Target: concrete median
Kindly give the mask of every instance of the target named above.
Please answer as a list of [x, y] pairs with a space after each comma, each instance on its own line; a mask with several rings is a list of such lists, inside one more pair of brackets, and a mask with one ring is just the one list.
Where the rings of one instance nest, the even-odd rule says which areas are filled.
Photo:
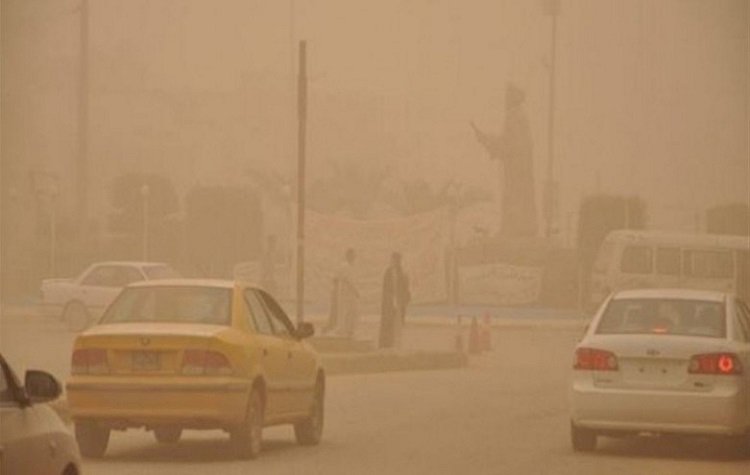
[[465, 353], [442, 351], [399, 351], [383, 350], [364, 353], [335, 353], [323, 354], [324, 365], [328, 375], [373, 373], [399, 371], [454, 369], [465, 367], [469, 361]]

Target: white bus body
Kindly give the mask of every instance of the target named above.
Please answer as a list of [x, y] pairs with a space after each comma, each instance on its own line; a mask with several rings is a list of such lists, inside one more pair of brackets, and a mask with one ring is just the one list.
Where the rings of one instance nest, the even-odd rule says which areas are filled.
[[747, 301], [750, 296], [750, 238], [741, 236], [674, 233], [653, 231], [618, 230], [608, 234], [601, 246], [592, 269], [591, 290], [591, 304], [598, 305], [612, 291], [635, 288], [661, 287], [703, 289], [733, 292]]

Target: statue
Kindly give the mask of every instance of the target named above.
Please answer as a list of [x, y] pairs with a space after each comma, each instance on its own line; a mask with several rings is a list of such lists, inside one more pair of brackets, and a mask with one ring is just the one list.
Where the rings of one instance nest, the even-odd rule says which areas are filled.
[[477, 139], [489, 153], [491, 160], [498, 160], [502, 209], [501, 214], [501, 234], [510, 237], [533, 237], [537, 235], [536, 199], [532, 153], [533, 143], [527, 117], [522, 107], [525, 97], [524, 91], [512, 84], [507, 84], [505, 104], [506, 110], [504, 128], [500, 136], [493, 136], [485, 133], [471, 123]]

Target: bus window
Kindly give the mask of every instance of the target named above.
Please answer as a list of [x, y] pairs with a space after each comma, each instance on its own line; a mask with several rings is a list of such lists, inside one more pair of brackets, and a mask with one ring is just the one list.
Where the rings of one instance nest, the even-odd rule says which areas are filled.
[[741, 251], [737, 252], [737, 260], [738, 258], [737, 267], [736, 292], [739, 296], [747, 301], [750, 297], [750, 251]]
[[681, 271], [681, 264], [680, 249], [676, 248], [660, 247], [656, 251], [656, 269], [657, 273], [667, 275], [679, 275]]
[[732, 278], [734, 275], [733, 257], [731, 252], [727, 251], [717, 251], [689, 250], [684, 253], [684, 258], [685, 267], [683, 271], [686, 276], [708, 278]]
[[623, 251], [621, 263], [621, 271], [625, 273], [647, 274], [652, 272], [652, 252], [651, 248], [643, 246], [627, 246]]

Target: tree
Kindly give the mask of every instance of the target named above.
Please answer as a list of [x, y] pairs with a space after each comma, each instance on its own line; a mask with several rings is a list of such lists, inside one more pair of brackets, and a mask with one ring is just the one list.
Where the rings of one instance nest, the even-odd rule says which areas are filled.
[[750, 206], [745, 203], [733, 203], [713, 207], [707, 210], [706, 215], [707, 233], [720, 234], [741, 235], [746, 236], [750, 235]]
[[192, 188], [186, 197], [186, 230], [188, 251], [192, 264], [202, 276], [232, 277], [232, 267], [242, 261], [254, 260], [260, 255], [262, 242], [263, 221], [259, 196], [256, 190], [248, 187], [205, 186]]
[[578, 245], [579, 255], [584, 268], [588, 271], [593, 263], [596, 253], [605, 237], [610, 231], [618, 229], [643, 229], [647, 222], [647, 213], [646, 206], [642, 199], [634, 196], [630, 197], [602, 194], [598, 194], [587, 197], [583, 200], [580, 206], [578, 228]]
[[110, 189], [109, 199], [114, 211], [109, 217], [108, 228], [111, 232], [129, 235], [136, 235], [140, 233], [143, 225], [144, 209], [145, 200], [142, 192], [144, 186], [148, 186], [148, 207], [147, 212], [150, 224], [158, 224], [167, 216], [179, 211], [179, 201], [175, 190], [170, 180], [160, 175], [152, 174], [131, 173], [118, 176], [114, 180]]

